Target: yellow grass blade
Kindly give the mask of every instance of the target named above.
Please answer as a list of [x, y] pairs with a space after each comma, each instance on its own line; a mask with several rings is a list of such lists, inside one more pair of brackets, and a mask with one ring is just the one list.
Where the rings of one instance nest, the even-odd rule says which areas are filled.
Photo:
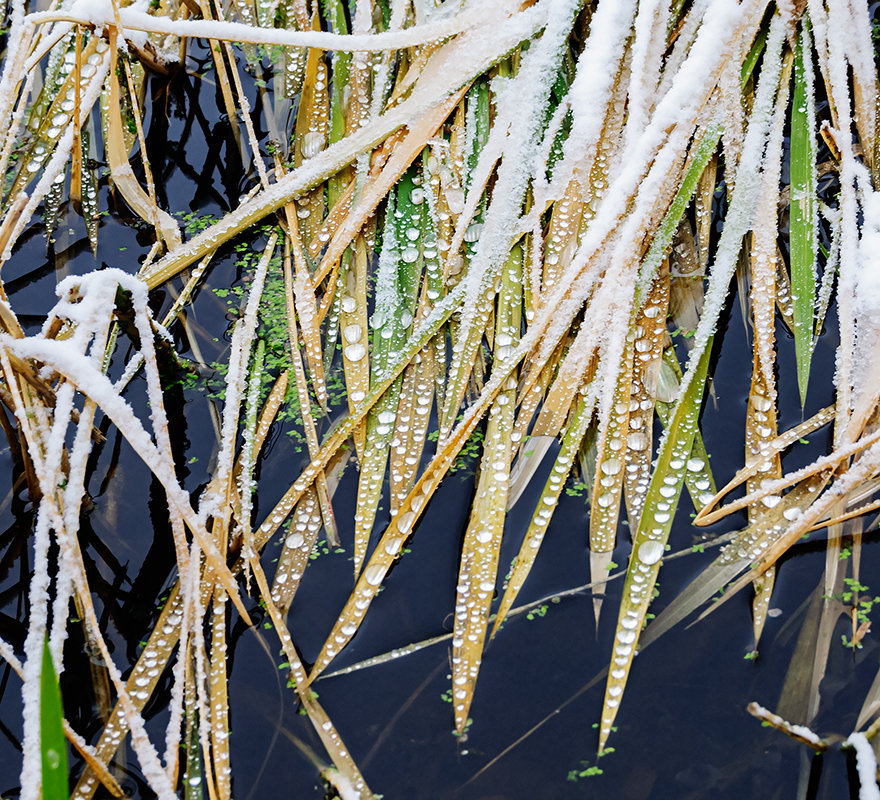
[[[454, 614], [452, 672], [452, 694], [456, 732], [464, 733], [479, 671], [497, 575], [497, 570], [506, 513], [510, 466], [513, 449], [509, 434], [513, 424], [516, 384], [512, 377], [496, 398], [489, 412], [479, 478], [469, 523], [464, 538]], [[496, 352], [510, 347], [519, 339], [522, 302], [522, 251], [516, 247], [502, 272], [495, 329]]]
[[550, 475], [546, 482], [531, 520], [513, 569], [507, 581], [504, 594], [497, 612], [491, 635], [495, 635], [509, 613], [532, 567], [568, 476], [575, 460], [586, 430], [592, 418], [595, 405], [595, 395], [589, 394], [578, 399], [573, 414], [563, 438], [561, 447]]
[[658, 379], [663, 358], [669, 297], [669, 281], [668, 270], [662, 268], [644, 306], [636, 320], [631, 393], [629, 405], [629, 432], [626, 436], [624, 475], [624, 491], [630, 530], [637, 530], [650, 475], [652, 431]]

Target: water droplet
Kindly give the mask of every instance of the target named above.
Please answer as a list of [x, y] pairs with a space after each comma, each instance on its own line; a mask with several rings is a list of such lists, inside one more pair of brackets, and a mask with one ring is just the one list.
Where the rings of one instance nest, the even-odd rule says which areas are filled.
[[627, 437], [627, 445], [631, 450], [641, 451], [646, 449], [649, 444], [649, 439], [643, 432], [631, 432]]
[[752, 404], [756, 411], [763, 412], [769, 411], [773, 404], [771, 400], [765, 396], [756, 394], [751, 397]]
[[380, 564], [373, 564], [367, 568], [364, 574], [365, 581], [372, 586], [378, 586], [384, 577], [385, 571], [384, 567]]
[[300, 150], [303, 158], [309, 159], [315, 156], [324, 149], [324, 143], [325, 139], [323, 133], [316, 131], [310, 131], [305, 134], [300, 142]]
[[473, 243], [479, 240], [483, 226], [483, 223], [471, 223], [466, 230], [464, 234], [464, 242]]
[[362, 327], [358, 324], [352, 324], [344, 327], [342, 332], [345, 339], [348, 343], [354, 343], [360, 340], [362, 333]]
[[620, 469], [620, 461], [616, 458], [611, 458], [603, 461], [601, 468], [602, 472], [607, 475], [614, 475], [618, 473]]
[[356, 362], [362, 359], [366, 355], [366, 350], [362, 344], [353, 344], [346, 347], [344, 351], [345, 356], [351, 361]]
[[664, 545], [660, 542], [656, 540], [649, 540], [642, 543], [638, 549], [638, 558], [641, 563], [647, 565], [652, 565], [658, 562], [662, 558], [664, 551]]

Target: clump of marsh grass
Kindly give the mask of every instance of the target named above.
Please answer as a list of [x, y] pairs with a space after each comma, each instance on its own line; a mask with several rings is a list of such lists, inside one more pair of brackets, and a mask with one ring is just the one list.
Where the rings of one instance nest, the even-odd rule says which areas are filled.
[[[327, 776], [342, 797], [372, 796], [343, 739], [309, 689], [355, 634], [442, 481], [476, 430], [483, 431], [475, 496], [463, 541], [451, 640], [454, 728], [465, 731], [486, 643], [512, 609], [536, 559], [567, 479], [577, 473], [588, 487], [591, 581], [604, 581], [624, 516], [633, 540], [599, 719], [599, 750], [606, 746], [637, 651], [716, 594], [753, 585], [756, 646], [772, 596], [776, 561], [807, 532], [826, 528], [828, 554], [807, 680], [783, 716], [805, 724], [814, 718], [844, 578], [858, 580], [863, 517], [878, 507], [877, 376], [867, 367], [877, 348], [877, 79], [866, 9], [836, 2], [562, 0], [469, 2], [231, 2], [64, 2], [36, 12], [14, 1], [0, 87], [1, 262], [9, 262], [35, 213], [51, 232], [66, 201], [82, 215], [93, 249], [101, 232], [95, 157], [104, 157], [115, 192], [155, 233], [137, 268], [101, 271], [59, 283], [59, 301], [38, 333], [26, 335], [4, 293], [0, 304], [3, 428], [18, 453], [37, 509], [27, 634], [20, 654], [3, 642], [3, 656], [21, 670], [24, 702], [23, 798], [40, 794], [40, 688], [44, 639], [60, 672], [70, 604], [75, 603], [89, 643], [104, 659], [116, 702], [93, 748], [64, 730], [88, 759], [72, 795], [90, 798], [99, 782], [120, 793], [106, 768], [128, 733], [144, 776], [159, 797], [174, 797], [183, 772], [197, 770], [212, 799], [231, 796], [226, 653], [230, 604], [246, 623], [245, 592], [260, 598], [289, 664], [292, 688], [336, 768]], [[99, 416], [117, 428], [166, 491], [178, 580], [136, 662], [115, 664], [95, 613], [78, 540], [86, 467]], [[239, 206], [187, 240], [156, 192], [143, 132], [145, 71], [183, 62], [195, 37], [208, 40], [220, 95], [253, 184]], [[216, 252], [267, 223], [271, 226], [231, 338], [212, 480], [193, 503], [175, 471], [157, 352], [170, 347], [165, 327], [192, 302]], [[754, 343], [742, 471], [718, 493], [700, 431], [714, 335], [735, 276]], [[354, 585], [310, 672], [301, 661], [285, 621], [321, 529], [354, 553]], [[683, 489], [704, 525], [744, 507], [749, 521], [692, 584], [642, 633]], [[835, 403], [791, 430], [779, 430], [775, 331], [780, 322], [793, 333], [801, 403], [810, 387], [812, 353], [832, 301], [840, 327]], [[254, 519], [255, 467], [273, 420], [290, 397], [294, 385], [310, 462], [267, 515]], [[557, 438], [554, 459], [490, 626], [505, 519]], [[283, 283], [289, 359], [266, 396], [261, 391], [267, 345], [258, 320], [264, 288], [272, 278]], [[350, 442], [361, 469], [354, 525], [337, 524], [332, 493]], [[172, 672], [170, 717], [161, 756], [144, 728], [143, 710], [164, 671]], [[787, 475], [780, 455], [809, 432], [834, 425], [833, 452]], [[271, 149], [257, 135], [241, 73], [273, 52], [271, 87], [261, 90], [261, 127], [273, 134]], [[327, 376], [340, 367], [345, 380], [345, 414], [322, 439], [319, 418], [333, 408]], [[153, 318], [147, 292], [183, 278], [183, 289], [165, 321]], [[149, 413], [138, 417], [124, 395], [140, 370]], [[283, 535], [286, 542], [274, 574], [267, 574], [260, 556], [268, 542]], [[122, 377], [107, 377], [121, 335], [133, 345]], [[370, 536], [386, 490], [392, 518], [378, 537]], [[859, 726], [876, 716], [877, 690], [870, 690]], [[819, 191], [819, 177], [836, 175], [839, 196]], [[727, 204], [720, 238], [712, 225], [722, 197]], [[839, 559], [843, 535], [853, 540], [854, 559]], [[745, 497], [720, 506], [728, 491], [745, 484]], [[142, 176], [129, 164], [140, 153]]]

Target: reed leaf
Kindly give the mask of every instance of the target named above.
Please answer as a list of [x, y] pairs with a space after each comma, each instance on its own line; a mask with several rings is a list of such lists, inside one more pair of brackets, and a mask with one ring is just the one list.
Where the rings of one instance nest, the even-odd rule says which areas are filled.
[[711, 348], [711, 341], [704, 349], [696, 366], [693, 379], [679, 399], [659, 451], [648, 489], [628, 568], [619, 615], [611, 666], [607, 681], [599, 730], [599, 750], [603, 749], [611, 730], [628, 677], [648, 607], [653, 597], [653, 590], [685, 475], [697, 426]]
[[48, 800], [65, 800], [69, 797], [67, 757], [67, 746], [63, 729], [63, 713], [60, 690], [48, 642], [44, 643], [40, 683], [40, 745], [42, 761], [42, 796]]
[[795, 51], [794, 90], [791, 104], [790, 191], [791, 200], [790, 221], [790, 236], [792, 300], [798, 386], [802, 405], [806, 399], [813, 345], [814, 309], [816, 294], [816, 263], [818, 252], [816, 193], [817, 178], [815, 133], [816, 129], [813, 84], [812, 47], [809, 22], [804, 18]]
[[[452, 691], [455, 727], [459, 733], [464, 733], [480, 666], [497, 576], [498, 561], [506, 516], [509, 473], [513, 447], [509, 435], [513, 424], [516, 389], [514, 380], [509, 378], [507, 384], [496, 397], [489, 411], [476, 494], [464, 540], [457, 589], [452, 645], [453, 649]], [[496, 314], [495, 340], [497, 357], [502, 359], [518, 340], [521, 323], [522, 293], [522, 252], [516, 247], [503, 270]]]

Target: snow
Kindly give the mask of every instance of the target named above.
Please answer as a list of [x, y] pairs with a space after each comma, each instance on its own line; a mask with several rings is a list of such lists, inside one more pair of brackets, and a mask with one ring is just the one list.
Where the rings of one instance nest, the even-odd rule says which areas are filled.
[[748, 708], [749, 712], [756, 717], [767, 721], [781, 730], [798, 737], [811, 744], [824, 749], [826, 745], [820, 737], [809, 728], [803, 725], [790, 723], [780, 716], [765, 708], [756, 702], [751, 702]]
[[841, 156], [839, 209], [841, 216], [841, 227], [838, 289], [837, 293], [840, 339], [836, 362], [837, 410], [834, 432], [836, 446], [859, 435], [856, 426], [850, 426], [853, 401], [854, 359], [856, 347], [855, 305], [857, 279], [864, 270], [859, 266], [858, 207], [856, 187], [861, 166], [854, 155], [850, 131], [852, 126], [851, 98], [847, 57], [858, 37], [852, 35], [852, 18], [848, 4], [842, 1], [829, 3], [827, 8], [817, 0], [809, 0], [809, 10], [814, 30], [816, 46], [830, 95], [829, 99], [837, 114], [837, 130], [832, 131]]
[[656, 99], [657, 82], [662, 74], [661, 68], [669, 14], [669, 0], [650, 0], [646, 2], [641, 2], [635, 22], [635, 36], [632, 52], [631, 74], [628, 92], [628, 117], [625, 133], [627, 145], [631, 145], [638, 136], [643, 132]]
[[547, 21], [548, 0], [542, 2], [497, 24], [470, 30], [435, 51], [408, 98], [354, 133], [331, 145], [216, 223], [142, 272], [142, 277], [150, 286], [162, 275], [176, 272], [215, 249], [222, 238], [265, 217], [351, 162], [357, 155], [370, 149], [385, 139], [389, 133], [406, 124], [484, 71], [519, 43], [533, 36]]
[[41, 503], [33, 536], [34, 548], [33, 572], [29, 587], [29, 621], [24, 650], [25, 662], [22, 689], [22, 703], [23, 735], [22, 748], [23, 758], [20, 776], [22, 800], [37, 800], [40, 796], [41, 755], [40, 748], [40, 683], [42, 650], [46, 632], [45, 627], [47, 614], [49, 585], [48, 562], [49, 534], [50, 522]]
[[812, 744], [818, 745], [822, 744], [821, 738], [810, 729], [805, 726], [797, 724], [792, 724], [789, 726], [791, 732], [796, 735]]
[[[475, 6], [457, 15], [437, 19], [409, 28], [378, 33], [345, 35], [318, 31], [300, 31], [275, 28], [263, 28], [242, 23], [213, 20], [179, 20], [147, 14], [141, 5], [135, 4], [118, 10], [125, 38], [134, 41], [138, 31], [163, 35], [221, 40], [257, 44], [316, 48], [326, 50], [380, 52], [432, 44], [478, 27], [490, 28], [502, 23], [520, 5], [509, 0], [493, 0]], [[35, 12], [25, 17], [25, 23], [36, 24], [61, 21], [78, 22], [93, 25], [99, 30], [116, 23], [110, 0], [78, 0], [70, 8], [60, 11]]]
[[761, 161], [771, 124], [781, 65], [781, 53], [786, 24], [782, 17], [778, 15], [773, 18], [768, 36], [754, 104], [736, 177], [736, 185], [720, 239], [710, 271], [710, 282], [705, 297], [703, 314], [695, 334], [687, 370], [681, 383], [681, 397], [685, 395], [702, 353], [714, 332], [714, 326], [724, 304], [739, 253], [743, 237], [751, 225], [761, 183], [761, 173], [753, 167]]
[[[540, 40], [534, 42], [523, 57], [520, 69], [499, 102], [495, 128], [507, 134], [493, 192], [493, 201], [487, 209], [475, 254], [469, 266], [466, 281], [468, 287], [462, 314], [465, 319], [475, 319], [481, 299], [498, 268], [507, 257], [527, 186], [534, 168], [532, 154], [539, 143], [540, 130], [559, 62], [570, 31], [571, 23], [580, 5], [576, 0], [553, 0], [549, 7], [549, 20]], [[460, 359], [468, 360], [473, 353], [456, 354], [451, 371], [455, 372]], [[494, 160], [496, 153], [487, 146], [486, 161]], [[480, 164], [486, 163], [481, 155]]]
[[[107, 24], [115, 25], [114, 0], [76, 0], [62, 12], [94, 26], [97, 34], [102, 35]], [[125, 40], [129, 41], [141, 49], [147, 45], [147, 34], [141, 30], [128, 28], [123, 21], [123, 32], [118, 44], [122, 47]], [[143, 0], [138, 0], [123, 9], [117, 9], [121, 19], [123, 14], [138, 16], [145, 15], [148, 4]]]
[[[8, 243], [0, 260], [5, 261], [11, 257], [11, 249], [21, 233], [30, 221], [37, 208], [53, 185], [56, 178], [66, 169], [73, 143], [73, 127], [69, 126], [60, 136], [57, 145], [36, 186], [31, 190], [28, 201], [20, 215], [8, 239]], [[103, 84], [110, 65], [109, 49], [104, 55], [81, 98], [81, 107], [80, 125], [85, 123], [102, 90]]]
[[225, 397], [221, 428], [221, 447], [215, 470], [214, 489], [203, 494], [199, 510], [203, 516], [218, 514], [226, 516], [227, 489], [232, 473], [239, 421], [239, 414], [250, 356], [258, 319], [258, 311], [269, 264], [275, 249], [277, 237], [273, 233], [254, 273], [243, 317], [236, 324], [231, 343], [229, 364], [226, 379]]
[[620, 60], [625, 49], [624, 42], [632, 26], [635, 12], [635, 0], [607, 0], [601, 2], [591, 18], [589, 39], [585, 50], [578, 60], [576, 74], [568, 95], [572, 113], [572, 128], [564, 147], [563, 158], [554, 168], [553, 195], [558, 196], [574, 174], [588, 175], [592, 156], [595, 152]]
[[7, 36], [8, 48], [4, 56], [4, 66], [0, 83], [0, 119], [9, 119], [13, 105], [18, 95], [18, 88], [21, 77], [21, 62], [25, 59], [30, 48], [33, 27], [26, 21], [24, 0], [12, 0], [11, 7], [9, 32]]
[[[880, 332], [880, 192], [871, 191], [869, 187], [862, 197], [862, 208], [864, 219], [858, 250], [858, 268], [854, 278], [854, 310], [861, 325], [865, 328], [871, 327], [876, 332]], [[868, 188], [870, 183], [866, 181]]]
[[854, 732], [847, 738], [847, 743], [852, 746], [856, 754], [856, 765], [859, 778], [859, 800], [880, 800], [880, 789], [877, 784], [877, 764], [874, 749], [864, 734], [860, 732]]

